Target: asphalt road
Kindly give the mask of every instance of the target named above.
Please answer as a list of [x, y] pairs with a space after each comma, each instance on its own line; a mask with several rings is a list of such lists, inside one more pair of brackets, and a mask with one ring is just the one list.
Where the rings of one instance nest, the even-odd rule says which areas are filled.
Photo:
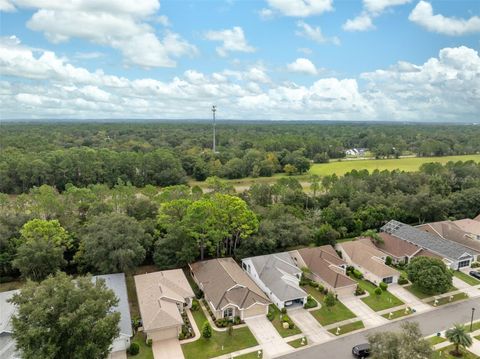
[[451, 327], [456, 323], [470, 323], [472, 308], [476, 308], [474, 320], [480, 320], [480, 298], [474, 298], [467, 301], [447, 305], [434, 310], [401, 320], [390, 323], [374, 328], [366, 330], [350, 335], [345, 336], [325, 343], [299, 350], [290, 354], [283, 356], [279, 358], [286, 359], [352, 359], [351, 349], [354, 345], [367, 342], [366, 336], [370, 333], [382, 331], [398, 331], [402, 322], [409, 321], [415, 321], [419, 323], [422, 333], [426, 336], [445, 330]]

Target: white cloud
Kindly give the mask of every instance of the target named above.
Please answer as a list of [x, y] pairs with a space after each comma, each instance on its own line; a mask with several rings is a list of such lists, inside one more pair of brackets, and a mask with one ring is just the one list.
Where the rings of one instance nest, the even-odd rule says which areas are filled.
[[380, 16], [384, 12], [390, 8], [401, 5], [411, 2], [411, 0], [363, 0], [363, 11], [359, 15], [352, 19], [348, 19], [342, 26], [344, 30], [349, 31], [365, 31], [375, 29], [373, 22], [373, 18]]
[[[30, 118], [61, 119], [72, 118], [127, 118], [131, 119], [158, 118], [205, 118], [213, 101], [219, 106], [222, 118], [250, 118], [255, 110], [255, 118], [301, 120], [322, 119], [345, 120], [447, 120], [451, 121], [477, 120], [480, 112], [480, 58], [478, 52], [465, 46], [441, 49], [438, 55], [420, 64], [401, 61], [391, 67], [361, 74], [360, 82], [355, 78], [322, 78], [305, 85], [276, 81], [268, 76], [266, 70], [260, 63], [241, 71], [226, 70], [210, 74], [191, 69], [169, 80], [161, 81], [151, 78], [128, 79], [107, 74], [100, 70], [92, 71], [73, 65], [53, 52], [31, 48], [21, 44], [18, 38], [14, 37], [0, 38], [0, 71], [4, 76], [0, 83], [0, 104], [3, 119]], [[300, 70], [312, 74], [319, 71], [312, 63], [298, 59], [291, 66], [292, 70]]]
[[171, 23], [169, 19], [166, 15], [162, 15], [157, 17], [156, 22], [157, 22], [163, 26], [168, 27], [172, 26], [171, 25]]
[[216, 48], [218, 54], [223, 57], [227, 56], [228, 52], [245, 52], [250, 53], [255, 51], [255, 48], [249, 45], [246, 39], [242, 28], [237, 26], [236, 26], [231, 29], [227, 29], [216, 31], [208, 31], [205, 35], [205, 39], [213, 41], [218, 41], [222, 42], [222, 45]]
[[7, 12], [12, 12], [16, 10], [15, 6], [13, 5], [12, 1], [8, 0], [0, 0], [0, 11]]
[[318, 72], [316, 67], [309, 59], [303, 58], [297, 58], [294, 62], [287, 65], [287, 69], [292, 72], [305, 73], [303, 74], [316, 75]]
[[343, 25], [343, 29], [347, 31], [365, 31], [370, 30], [375, 28], [375, 26], [373, 25], [371, 17], [366, 13], [362, 13], [353, 19], [348, 19]]
[[[171, 57], [191, 56], [197, 54], [197, 49], [177, 34], [168, 31], [164, 38], [160, 39], [147, 21], [155, 15], [160, 6], [158, 0], [117, 1], [113, 0], [92, 1], [88, 0], [66, 1], [16, 0], [17, 6], [36, 9], [36, 11], [27, 22], [27, 28], [44, 33], [48, 40], [54, 43], [64, 42], [74, 38], [81, 38], [93, 43], [114, 48], [121, 52], [127, 64], [133, 64], [148, 68], [153, 67], [176, 67], [176, 61]], [[168, 18], [160, 16], [164, 23]]]
[[268, 20], [274, 17], [274, 13], [271, 9], [267, 8], [262, 8], [264, 9], [259, 10], [258, 14], [262, 20]]
[[77, 59], [88, 60], [100, 58], [104, 56], [105, 56], [105, 54], [100, 52], [78, 52], [73, 56]]
[[296, 30], [296, 35], [305, 37], [310, 39], [320, 44], [330, 42], [336, 45], [340, 45], [340, 41], [338, 37], [326, 37], [322, 32], [320, 26], [314, 27], [302, 21], [297, 22], [297, 26], [300, 30]]
[[480, 32], [480, 16], [473, 16], [468, 19], [462, 19], [451, 17], [446, 17], [440, 14], [433, 15], [433, 9], [430, 3], [421, 0], [412, 11], [409, 16], [409, 20], [425, 28], [430, 31], [453, 36], [458, 36], [467, 34]]
[[306, 55], [309, 55], [313, 53], [313, 51], [309, 48], [299, 48], [296, 50]]
[[321, 14], [325, 12], [333, 10], [332, 0], [267, 0], [267, 2], [271, 8], [277, 11], [286, 16], [297, 17], [307, 17]]

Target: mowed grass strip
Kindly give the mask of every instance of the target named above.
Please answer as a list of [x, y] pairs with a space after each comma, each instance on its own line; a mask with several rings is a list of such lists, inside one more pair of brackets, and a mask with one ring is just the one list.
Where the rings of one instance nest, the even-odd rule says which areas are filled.
[[329, 308], [323, 303], [324, 295], [314, 288], [310, 286], [307, 286], [303, 288], [316, 299], [322, 306], [320, 309], [309, 312], [322, 326], [324, 326], [349, 319], [356, 318], [355, 314], [348, 309], [342, 302], [337, 299], [335, 305]]
[[[439, 306], [451, 303], [468, 298], [468, 295], [465, 293], [457, 293], [452, 296], [448, 296], [438, 299], [436, 306]], [[435, 299], [434, 299], [430, 301], [427, 303], [435, 307]], [[449, 298], [452, 297], [452, 299]]]
[[377, 287], [373, 284], [365, 280], [351, 277], [356, 280], [360, 287], [369, 293], [369, 296], [360, 299], [373, 310], [376, 311], [380, 311], [391, 308], [399, 306], [405, 303], [402, 301], [387, 290], [380, 295], [376, 295], [374, 292]]
[[450, 354], [455, 348], [453, 344], [452, 345], [445, 347], [433, 352], [432, 359], [460, 359], [458, 358], [465, 359], [478, 359], [479, 357], [469, 351], [464, 349], [460, 349], [461, 356], [454, 356]]
[[306, 337], [301, 337], [303, 338], [300, 338], [286, 343], [288, 344], [294, 348], [299, 348], [307, 345], [308, 343], [308, 341]]
[[363, 170], [365, 169], [371, 172], [375, 170], [388, 170], [390, 171], [398, 169], [408, 172], [414, 172], [419, 170], [422, 164], [426, 163], [437, 162], [443, 164], [451, 161], [455, 162], [460, 161], [467, 161], [472, 160], [480, 163], [480, 155], [463, 155], [461, 156], [427, 157], [417, 157], [394, 159], [387, 159], [351, 160], [345, 160], [321, 164], [315, 164], [311, 166], [309, 173], [324, 176], [335, 174], [338, 176], [344, 175], [344, 174], [353, 170]]
[[[364, 328], [364, 325], [362, 321], [355, 321], [357, 322], [350, 323], [339, 327], [340, 329], [339, 336], [350, 332]], [[333, 328], [328, 330], [331, 333], [335, 335], [337, 335], [337, 328]]]
[[463, 272], [459, 271], [455, 271], [453, 272], [454, 276], [472, 286], [475, 286], [480, 284], [480, 281], [477, 279]]
[[411, 310], [409, 310], [406, 314], [405, 309], [401, 309], [392, 312], [391, 311], [392, 315], [391, 317], [389, 313], [384, 314], [381, 316], [387, 319], [392, 320], [412, 314]]
[[447, 339], [443, 337], [439, 336], [434, 336], [427, 339], [427, 341], [433, 346], [437, 344], [442, 343], [446, 341], [447, 341]]

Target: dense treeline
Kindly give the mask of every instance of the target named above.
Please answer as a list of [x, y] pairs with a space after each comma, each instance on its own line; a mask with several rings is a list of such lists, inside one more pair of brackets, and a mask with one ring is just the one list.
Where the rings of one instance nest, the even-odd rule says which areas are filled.
[[418, 173], [379, 171], [353, 171], [342, 177], [311, 177], [311, 190], [307, 195], [294, 177], [280, 178], [274, 185], [256, 184], [247, 191], [238, 195], [228, 182], [213, 177], [207, 180], [208, 190], [204, 194], [199, 187], [180, 185], [161, 188], [148, 185], [140, 189], [119, 180], [112, 188], [103, 184], [89, 185], [83, 188], [67, 184], [62, 192], [48, 185], [33, 188], [27, 193], [14, 196], [0, 195], [0, 277], [4, 280], [20, 275], [39, 280], [58, 269], [71, 273], [131, 271], [143, 263], [155, 263], [161, 268], [179, 267], [202, 258], [232, 255], [239, 257], [269, 253], [297, 246], [332, 243], [340, 238], [356, 236], [379, 227], [392, 218], [411, 224], [455, 218], [475, 217], [480, 211], [480, 165], [471, 161], [446, 164], [425, 164]]
[[260, 124], [232, 123], [218, 125], [218, 154], [211, 151], [211, 127], [205, 123], [176, 124], [171, 123], [151, 124], [25, 124], [19, 125], [3, 124], [0, 159], [0, 193], [23, 193], [33, 187], [48, 184], [63, 192], [67, 183], [80, 187], [101, 183], [111, 187], [121, 180], [142, 188], [146, 184], [165, 186], [185, 183], [188, 175], [200, 181], [212, 176], [231, 178], [270, 176], [277, 172], [304, 173], [309, 169], [311, 162], [325, 162], [332, 158], [341, 158], [345, 156], [345, 150], [352, 147], [367, 148], [377, 157], [394, 157], [406, 154], [421, 156], [435, 156], [480, 153], [480, 126], [364, 124], [314, 124], [298, 123], [294, 124], [264, 123]]

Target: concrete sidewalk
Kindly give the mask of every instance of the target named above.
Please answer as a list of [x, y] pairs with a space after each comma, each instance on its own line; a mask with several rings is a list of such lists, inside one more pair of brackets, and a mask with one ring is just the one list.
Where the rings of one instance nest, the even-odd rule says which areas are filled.
[[359, 319], [363, 321], [365, 328], [369, 328], [381, 325], [386, 323], [389, 321], [381, 316], [362, 301], [361, 298], [354, 296], [349, 297], [343, 297], [342, 300], [343, 304], [355, 314]]
[[322, 343], [332, 339], [333, 335], [327, 332], [309, 312], [302, 308], [288, 310], [287, 314], [304, 334], [308, 339], [310, 343]]
[[245, 322], [263, 349], [264, 353], [264, 358], [272, 358], [272, 357], [287, 353], [294, 349], [289, 345], [285, 341], [279, 334], [275, 328], [272, 324], [266, 317], [265, 315], [245, 319]]
[[431, 306], [423, 302], [418, 298], [407, 290], [401, 286], [397, 284], [392, 284], [388, 286], [388, 291], [397, 297], [405, 303], [409, 307], [414, 309], [418, 313], [422, 313], [432, 309]]

